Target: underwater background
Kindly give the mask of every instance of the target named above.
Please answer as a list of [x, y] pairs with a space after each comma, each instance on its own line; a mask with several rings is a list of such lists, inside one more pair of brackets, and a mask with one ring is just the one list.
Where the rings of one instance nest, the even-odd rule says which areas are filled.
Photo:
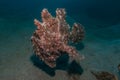
[[[119, 79], [120, 80], [120, 72], [119, 72], [117, 67], [120, 62], [120, 1], [118, 0], [64, 0], [56, 0], [58, 1], [50, 0], [0, 0], [0, 80], [96, 80], [96, 78], [91, 74], [90, 70], [106, 71], [110, 72], [116, 75]], [[35, 17], [36, 18], [40, 20], [41, 20], [41, 16], [40, 14], [43, 8], [47, 8], [52, 15], [55, 15], [55, 12], [56, 8], [65, 8], [67, 13], [66, 21], [72, 26], [73, 22], [78, 22], [82, 24], [84, 26], [85, 30], [85, 37], [83, 41], [81, 43], [74, 45], [76, 48], [80, 53], [81, 54], [85, 56], [85, 59], [79, 62], [72, 62], [71, 64], [67, 64], [68, 58], [66, 55], [61, 58], [62, 59], [58, 61], [58, 66], [54, 69], [52, 69], [47, 66], [37, 58], [34, 54], [32, 49], [32, 45], [30, 39], [33, 33], [36, 28], [33, 21]]]

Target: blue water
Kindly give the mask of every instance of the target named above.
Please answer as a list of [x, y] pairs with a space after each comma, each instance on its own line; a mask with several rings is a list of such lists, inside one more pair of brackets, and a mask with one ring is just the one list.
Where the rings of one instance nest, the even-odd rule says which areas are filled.
[[[120, 74], [116, 66], [120, 63], [120, 1], [118, 0], [85, 0], [61, 0], [57, 1], [53, 0], [20, 0], [6, 0], [2, 1], [2, 0], [0, 2], [0, 80], [70, 80], [74, 77], [78, 80], [96, 80], [94, 76], [90, 73], [91, 70], [95, 70], [106, 71], [110, 72], [118, 76], [119, 78]], [[81, 43], [74, 45], [80, 52], [81, 54], [85, 56], [85, 59], [81, 61], [73, 62], [70, 65], [65, 62], [68, 61], [68, 57], [66, 57], [66, 55], [62, 57], [63, 61], [62, 60], [58, 61], [58, 65], [56, 69], [52, 69], [46, 66], [44, 63], [40, 62], [38, 58], [33, 55], [32, 46], [31, 41], [30, 43], [30, 38], [35, 29], [34, 23], [33, 22], [34, 18], [41, 20], [40, 12], [41, 12], [43, 8], [47, 8], [51, 14], [55, 16], [55, 12], [56, 8], [65, 8], [67, 12], [67, 16], [66, 18], [70, 25], [72, 26], [73, 22], [78, 22], [84, 25], [86, 33], [84, 39]]]

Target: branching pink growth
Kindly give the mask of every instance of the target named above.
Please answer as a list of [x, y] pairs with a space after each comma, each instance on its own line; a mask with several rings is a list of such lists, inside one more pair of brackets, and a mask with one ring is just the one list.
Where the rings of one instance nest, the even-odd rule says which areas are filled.
[[56, 59], [64, 53], [61, 52], [65, 52], [69, 54], [69, 56], [72, 56], [73, 57], [78, 55], [79, 54], [75, 48], [71, 46], [67, 45], [69, 44], [67, 43], [71, 41], [75, 43], [78, 42], [83, 39], [84, 35], [84, 30], [82, 26], [82, 25], [75, 23], [74, 24], [72, 30], [73, 31], [70, 31], [70, 27], [67, 23], [65, 19], [66, 15], [65, 9], [61, 9], [61, 8], [56, 10], [56, 17], [51, 16], [51, 15], [48, 11], [47, 9], [43, 9], [41, 13], [42, 18], [42, 22], [41, 22], [36, 19], [35, 18], [34, 23], [37, 27], [37, 28], [34, 33], [32, 37], [31, 36], [31, 40], [33, 44], [33, 48], [36, 55], [49, 66], [53, 68], [54, 67], [56, 66]]

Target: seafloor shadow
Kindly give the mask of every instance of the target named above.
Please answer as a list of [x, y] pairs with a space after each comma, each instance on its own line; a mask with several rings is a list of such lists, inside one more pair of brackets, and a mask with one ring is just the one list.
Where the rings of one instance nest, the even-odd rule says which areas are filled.
[[79, 65], [75, 60], [71, 62], [67, 70], [67, 73], [70, 75], [77, 75], [75, 74], [80, 75], [83, 73], [83, 70], [81, 66], [80, 67], [80, 63]]
[[48, 66], [41, 60], [35, 55], [33, 54], [30, 59], [33, 63], [33, 65], [34, 65], [40, 69], [44, 71], [51, 76], [54, 76], [55, 74], [55, 69], [53, 68], [51, 68]]
[[77, 75], [75, 74], [80, 75], [83, 73], [83, 70], [81, 66], [80, 67], [80, 63], [79, 65], [76, 61], [72, 61], [71, 63], [68, 63], [69, 59], [69, 56], [66, 54], [65, 54], [61, 56], [57, 59], [56, 63], [56, 67], [55, 68], [51, 68], [48, 66], [35, 55], [32, 55], [30, 59], [36, 67], [37, 67], [45, 72], [49, 75], [51, 76], [55, 76], [55, 70], [62, 70], [67, 71], [68, 75]]

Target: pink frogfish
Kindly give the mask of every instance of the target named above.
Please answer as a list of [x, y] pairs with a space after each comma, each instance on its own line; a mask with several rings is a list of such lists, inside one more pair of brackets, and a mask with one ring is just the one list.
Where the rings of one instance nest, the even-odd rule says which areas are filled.
[[[33, 45], [33, 48], [34, 52], [39, 58], [40, 59], [46, 64], [50, 67], [52, 68], [56, 67], [56, 60], [63, 54], [67, 53], [69, 56], [74, 58], [76, 56], [80, 55], [77, 50], [73, 47], [69, 45], [70, 42], [74, 43], [78, 43], [80, 41], [84, 38], [84, 28], [81, 24], [77, 23], [74, 23], [72, 27], [72, 29], [70, 26], [65, 19], [66, 19], [66, 13], [65, 9], [61, 8], [57, 8], [59, 9], [56, 9], [56, 16], [54, 17], [51, 15], [47, 9], [43, 9], [41, 13], [42, 22], [38, 21], [40, 20], [34, 19], [34, 23], [36, 26], [37, 27], [31, 38], [31, 41]], [[82, 58], [81, 55], [79, 58], [83, 59]]]

